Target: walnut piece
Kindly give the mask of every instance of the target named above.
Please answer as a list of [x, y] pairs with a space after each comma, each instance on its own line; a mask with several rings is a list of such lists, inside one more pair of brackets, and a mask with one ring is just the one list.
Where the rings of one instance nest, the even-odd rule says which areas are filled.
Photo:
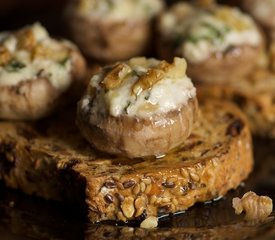
[[140, 94], [143, 91], [150, 88], [156, 83], [162, 79], [163, 79], [164, 75], [165, 75], [163, 71], [159, 69], [149, 69], [145, 74], [141, 76], [138, 80], [133, 86], [132, 91], [136, 96]]
[[[159, 62], [156, 66], [148, 70], [147, 71], [146, 73], [142, 75], [134, 85], [132, 89], [132, 92], [136, 95], [138, 95], [143, 91], [150, 88], [159, 81], [163, 79], [165, 77], [178, 78], [182, 78], [185, 76], [186, 72], [187, 65], [185, 60], [177, 57], [175, 57], [172, 64], [169, 63], [164, 60]], [[143, 60], [144, 59], [140, 58], [135, 60], [136, 61], [140, 60], [138, 61], [142, 62]]]
[[232, 204], [236, 214], [242, 214], [240, 213], [245, 212], [245, 220], [250, 221], [263, 221], [271, 214], [273, 207], [272, 199], [266, 196], [259, 196], [255, 193], [251, 191], [245, 193], [241, 199], [237, 197], [232, 199]]
[[64, 47], [58, 49], [53, 49], [42, 43], [35, 44], [37, 45], [33, 47], [32, 52], [32, 59], [43, 58], [47, 58], [57, 62], [59, 62], [61, 63], [69, 58], [69, 51], [68, 49]]
[[156, 228], [158, 225], [158, 218], [153, 216], [150, 216], [148, 217], [144, 220], [141, 222], [140, 227], [143, 228], [149, 229], [152, 228]]
[[131, 73], [131, 68], [127, 65], [123, 63], [119, 63], [109, 72], [107, 74], [103, 80], [101, 84], [103, 85], [105, 89], [110, 90], [121, 86], [121, 85], [124, 81], [129, 73]]
[[165, 60], [159, 61], [152, 59], [147, 60], [147, 59], [143, 57], [131, 58], [128, 62], [123, 63], [119, 63], [115, 65], [111, 68], [106, 68], [106, 74], [101, 82], [102, 87], [107, 90], [111, 90], [120, 87], [124, 82], [128, 80], [132, 77], [136, 77], [137, 79], [132, 87], [132, 94], [137, 96], [145, 90], [149, 89], [158, 82], [165, 78], [180, 79], [184, 78], [186, 75], [186, 69], [187, 65], [185, 60], [177, 57], [175, 57], [173, 63], [169, 63]]
[[12, 55], [11, 54], [6, 47], [2, 46], [0, 46], [0, 66], [5, 65], [12, 59]]
[[19, 31], [16, 33], [18, 41], [17, 46], [18, 49], [31, 50], [35, 47], [36, 43], [35, 35], [34, 35], [33, 31], [29, 28], [25, 29], [23, 29]]

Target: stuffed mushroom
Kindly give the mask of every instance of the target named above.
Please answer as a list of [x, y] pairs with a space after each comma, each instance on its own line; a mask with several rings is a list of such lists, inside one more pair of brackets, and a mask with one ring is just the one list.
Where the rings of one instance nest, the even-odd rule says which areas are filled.
[[[60, 41], [50, 38], [45, 28], [37, 23], [14, 32], [6, 32], [0, 34], [0, 119], [17, 119], [32, 120], [41, 118], [46, 116], [54, 110], [59, 104], [59, 99], [71, 88], [78, 87], [85, 73], [85, 61], [75, 46], [64, 40]], [[68, 95], [61, 100], [66, 102], [70, 99]]]
[[237, 76], [242, 76], [247, 74], [255, 65], [262, 51], [263, 46], [263, 42], [261, 34], [251, 17], [241, 12], [237, 8], [215, 5], [205, 8], [200, 8], [194, 5], [186, 3], [178, 3], [160, 16], [158, 24], [158, 31], [160, 35], [158, 42], [158, 52], [160, 56], [168, 59], [174, 56], [183, 56], [188, 61], [188, 73], [192, 79], [207, 82], [224, 82]]
[[125, 60], [131, 57], [144, 54], [147, 50], [149, 45], [152, 32], [152, 20], [154, 16], [162, 10], [163, 6], [162, 0], [104, 0], [75, 0], [70, 3], [67, 8], [66, 13], [67, 22], [73, 39], [79, 46], [85, 55], [100, 60], [109, 62], [119, 60]]
[[242, 3], [243, 8], [250, 14], [254, 17], [256, 21], [260, 23], [267, 31], [268, 35], [275, 40], [275, 14], [274, 16], [275, 8], [275, 0], [243, 0]]
[[197, 115], [197, 109], [196, 90], [191, 81], [186, 75], [186, 63], [184, 59], [178, 58], [174, 58], [173, 63], [140, 57], [141, 58], [133, 58], [126, 62], [119, 63], [106, 67], [99, 73], [93, 76], [90, 82], [87, 92], [78, 103], [77, 119], [77, 123], [83, 135], [95, 148], [108, 153], [132, 158], [150, 156], [161, 156], [171, 149], [176, 147], [182, 143], [189, 135], [191, 131]]

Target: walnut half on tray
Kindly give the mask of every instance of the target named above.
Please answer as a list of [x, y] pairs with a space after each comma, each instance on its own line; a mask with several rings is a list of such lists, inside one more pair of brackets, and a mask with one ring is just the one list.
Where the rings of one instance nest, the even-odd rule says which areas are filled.
[[245, 212], [245, 220], [250, 221], [262, 222], [266, 220], [271, 213], [273, 208], [273, 206], [272, 199], [266, 196], [259, 196], [255, 193], [251, 191], [245, 193], [241, 199], [237, 197], [232, 199], [232, 204], [236, 214], [242, 214], [240, 213]]

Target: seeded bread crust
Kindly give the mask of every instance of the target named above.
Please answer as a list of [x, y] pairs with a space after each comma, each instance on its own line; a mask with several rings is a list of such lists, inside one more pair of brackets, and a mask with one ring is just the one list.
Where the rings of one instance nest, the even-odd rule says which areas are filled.
[[94, 151], [83, 139], [74, 125], [72, 112], [65, 113], [35, 124], [19, 122], [15, 123], [7, 122], [0, 122], [0, 177], [8, 187], [19, 189], [28, 194], [34, 194], [49, 199], [77, 202], [83, 205], [85, 200], [90, 221], [115, 220], [125, 221], [132, 220], [141, 220], [148, 216], [155, 216], [185, 210], [197, 202], [201, 202], [222, 196], [230, 189], [235, 188], [246, 178], [251, 171], [253, 165], [251, 139], [250, 132], [245, 118], [238, 108], [228, 103], [210, 101], [201, 105], [201, 118], [197, 122], [190, 136], [184, 144], [161, 159], [137, 159], [130, 161], [126, 158], [116, 158]]
[[248, 117], [249, 123], [253, 133], [256, 135], [264, 137], [275, 138], [275, 73], [265, 68], [258, 68], [251, 72], [248, 76], [230, 81], [225, 84], [202, 84], [197, 86], [198, 99], [207, 99], [211, 98], [218, 99], [226, 99], [235, 103], [239, 106]]

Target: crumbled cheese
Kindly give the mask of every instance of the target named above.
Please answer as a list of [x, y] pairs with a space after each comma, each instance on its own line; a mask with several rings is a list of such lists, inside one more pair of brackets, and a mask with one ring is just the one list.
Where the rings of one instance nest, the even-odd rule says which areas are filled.
[[32, 25], [32, 31], [34, 35], [37, 42], [42, 41], [49, 38], [49, 35], [45, 28], [40, 25], [39, 23], [36, 23]]
[[[212, 54], [218, 52], [222, 52], [233, 46], [249, 45], [250, 46], [258, 46], [261, 41], [261, 36], [252, 18], [235, 8], [223, 7], [219, 7], [215, 8], [211, 11], [199, 10], [198, 8], [196, 11], [189, 6], [189, 8], [185, 7], [187, 12], [185, 15], [177, 15], [178, 13], [173, 7], [170, 12], [163, 15], [160, 25], [161, 30], [166, 37], [175, 36], [174, 39], [178, 54], [184, 56], [189, 62], [196, 63], [204, 61]], [[181, 4], [175, 6], [180, 8]], [[194, 14], [190, 14], [191, 11]]]
[[8, 37], [6, 33], [4, 33], [0, 35], [4, 36], [3, 41], [4, 39], [3, 44], [10, 52], [14, 52], [16, 49], [17, 41], [15, 37], [16, 36], [8, 35]]
[[[132, 70], [125, 78], [121, 85], [113, 89], [104, 89], [101, 84], [104, 79], [105, 75], [101, 73], [94, 76], [91, 80], [90, 85], [98, 90], [94, 101], [102, 104], [94, 104], [93, 107], [96, 108], [100, 105], [100, 111], [104, 111], [102, 105], [103, 102], [106, 110], [113, 116], [125, 115], [133, 117], [135, 116], [143, 118], [147, 118], [157, 114], [166, 113], [173, 110], [178, 110], [182, 105], [186, 104], [189, 99], [196, 96], [196, 91], [191, 81], [185, 74], [186, 66], [184, 59], [175, 58], [174, 63], [172, 64], [164, 63], [163, 69], [166, 71], [159, 70], [163, 77], [157, 81], [153, 78], [158, 76], [153, 75], [148, 77], [145, 82], [139, 84], [146, 84], [140, 87], [140, 90], [137, 94], [133, 93], [133, 86], [137, 85], [142, 77], [147, 76], [150, 70], [158, 68], [161, 62], [155, 59], [146, 60], [147, 66], [143, 66], [137, 65], [138, 61], [134, 61], [133, 59], [126, 63]], [[135, 71], [141, 67], [142, 67], [143, 71]], [[108, 67], [107, 73], [112, 70]], [[98, 111], [98, 109], [94, 109], [93, 111]]]
[[81, 13], [89, 15], [95, 17], [104, 17], [104, 19], [115, 19], [120, 20], [138, 18], [150, 18], [158, 13], [163, 7], [163, 2], [160, 0], [126, 0], [128, 1], [122, 0], [99, 0], [101, 1], [93, 0], [78, 0], [78, 9]]
[[65, 47], [56, 41], [50, 38], [45, 28], [43, 28], [40, 24], [36, 23], [26, 28], [31, 30], [34, 36], [36, 43], [35, 48], [39, 42], [39, 44], [45, 47], [45, 49], [49, 50], [50, 54], [43, 56], [33, 56], [34, 49], [17, 49], [17, 45], [18, 41], [16, 33], [2, 33], [0, 37], [0, 44], [8, 50], [12, 57], [12, 60], [0, 66], [0, 86], [15, 85], [22, 81], [31, 80], [40, 77], [47, 77], [55, 88], [62, 90], [66, 89], [70, 85], [71, 77], [70, 79], [71, 63], [71, 59], [70, 61], [66, 48], [65, 55], [62, 54]]

